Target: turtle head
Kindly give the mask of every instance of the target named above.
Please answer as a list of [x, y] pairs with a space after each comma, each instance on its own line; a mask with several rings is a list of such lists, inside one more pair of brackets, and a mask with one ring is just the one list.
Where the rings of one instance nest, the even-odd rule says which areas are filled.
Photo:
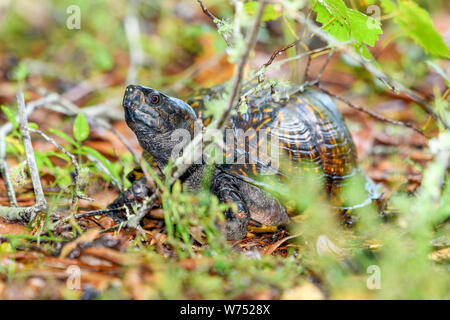
[[196, 119], [195, 113], [191, 107], [180, 99], [168, 96], [154, 89], [142, 86], [134, 85], [130, 85], [126, 88], [123, 100], [123, 105], [125, 112], [125, 117], [127, 124], [136, 135], [141, 146], [147, 151], [155, 157], [158, 162], [167, 163], [172, 153], [172, 149], [179, 143], [179, 138], [184, 132], [192, 137], [194, 133], [194, 127]]

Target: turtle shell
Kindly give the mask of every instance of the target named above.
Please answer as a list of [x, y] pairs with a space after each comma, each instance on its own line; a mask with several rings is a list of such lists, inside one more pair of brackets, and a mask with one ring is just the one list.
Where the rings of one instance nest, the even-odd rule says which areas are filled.
[[[356, 148], [344, 121], [331, 98], [320, 91], [308, 91], [300, 92], [294, 88], [275, 88], [259, 89], [257, 84], [253, 83], [243, 88], [242, 93], [247, 105], [245, 112], [236, 111], [228, 121], [224, 137], [226, 148], [224, 156], [226, 164], [221, 164], [217, 167], [243, 180], [263, 188], [272, 193], [278, 193], [273, 182], [299, 176], [299, 172], [315, 172], [325, 183], [325, 190], [330, 195], [335, 195], [348, 179], [360, 173], [357, 164]], [[209, 89], [202, 89], [192, 98], [187, 101], [200, 117], [208, 100], [217, 98], [223, 90], [223, 85]], [[204, 117], [202, 122], [206, 125], [211, 121], [210, 117]], [[278, 160], [274, 161], [274, 149], [277, 155]], [[231, 149], [229, 141], [233, 141]]]

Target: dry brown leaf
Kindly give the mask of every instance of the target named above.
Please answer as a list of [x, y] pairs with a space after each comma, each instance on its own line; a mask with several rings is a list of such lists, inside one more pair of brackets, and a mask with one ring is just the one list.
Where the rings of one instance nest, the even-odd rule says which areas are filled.
[[265, 255], [269, 255], [271, 254], [279, 247], [285, 242], [289, 240], [300, 236], [302, 234], [297, 234], [290, 236], [286, 237], [267, 247], [262, 248], [261, 253]]
[[60, 254], [60, 258], [64, 258], [68, 256], [70, 252], [72, 252], [78, 245], [79, 244], [83, 242], [91, 242], [99, 237], [100, 233], [101, 232], [97, 229], [89, 229], [79, 237], [75, 240], [65, 245], [62, 249]]
[[0, 234], [23, 234], [27, 235], [30, 234], [30, 231], [25, 227], [21, 225], [17, 224], [0, 223]]
[[126, 271], [124, 278], [124, 285], [127, 290], [131, 293], [133, 299], [140, 300], [141, 300], [145, 299], [145, 295], [143, 293], [143, 283], [138, 268], [131, 268]]
[[137, 261], [137, 257], [129, 253], [130, 254], [123, 253], [113, 249], [104, 247], [90, 247], [83, 249], [82, 256], [89, 255], [108, 261], [118, 265], [122, 265]]

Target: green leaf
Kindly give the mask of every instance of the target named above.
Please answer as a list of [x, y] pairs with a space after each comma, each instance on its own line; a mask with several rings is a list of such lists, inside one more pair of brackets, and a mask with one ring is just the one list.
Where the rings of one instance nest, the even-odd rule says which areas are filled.
[[29, 72], [27, 67], [25, 63], [24, 62], [20, 62], [14, 69], [12, 72], [12, 78], [17, 81], [23, 81], [28, 76]]
[[323, 29], [338, 40], [343, 41], [355, 40], [360, 43], [364, 43], [370, 46], [374, 46], [375, 42], [379, 39], [379, 35], [382, 34], [380, 23], [373, 18], [353, 9], [347, 8], [343, 0], [323, 0], [321, 1], [315, 1], [313, 9], [317, 14], [317, 21], [323, 25]]
[[[279, 18], [282, 14], [281, 10], [277, 10], [275, 5], [273, 4], [267, 4], [263, 11], [262, 20], [263, 21], [275, 20]], [[259, 6], [259, 2], [255, 1], [249, 1], [244, 4], [244, 11], [245, 11], [247, 15], [251, 16], [255, 15]]]
[[365, 43], [370, 46], [373, 47], [375, 43], [379, 39], [378, 35], [382, 33], [380, 23], [373, 18], [366, 15], [358, 11], [348, 9], [347, 13], [348, 21], [350, 27], [349, 31], [352, 38], [361, 43]]
[[73, 126], [73, 134], [75, 139], [79, 142], [86, 140], [89, 135], [89, 126], [87, 121], [85, 117], [82, 113], [79, 113], [75, 119]]
[[66, 154], [53, 151], [48, 151], [44, 153], [46, 154], [44, 155], [48, 156], [52, 156], [57, 157], [69, 163], [71, 163], [71, 160]]
[[359, 44], [355, 45], [355, 51], [361, 55], [361, 57], [368, 61], [370, 61], [374, 63], [377, 63], [375, 59], [371, 53], [368, 49], [364, 44], [360, 45]]
[[432, 55], [444, 58], [450, 58], [450, 51], [439, 32], [434, 28], [432, 20], [428, 12], [412, 1], [400, 1], [394, 20], [400, 27], [404, 33], [410, 37], [428, 53]]
[[35, 129], [35, 130], [39, 128], [39, 125], [38, 124], [33, 122], [29, 122], [28, 124], [29, 128], [34, 129]]
[[118, 173], [113, 164], [105, 157], [102, 154], [96, 150], [90, 147], [86, 146], [82, 146], [81, 148], [84, 153], [90, 155], [102, 163], [105, 168], [109, 171], [109, 173], [117, 179], [120, 180]]
[[14, 128], [16, 128], [18, 127], [18, 123], [17, 123], [15, 114], [13, 112], [10, 107], [8, 107], [4, 105], [2, 105], [1, 108], [3, 112], [6, 116], [9, 122], [11, 122]]
[[101, 162], [112, 174], [112, 170], [113, 171], [111, 166], [111, 162], [99, 152], [96, 150], [90, 147], [86, 146], [82, 146], [82, 151], [85, 153], [90, 155]]

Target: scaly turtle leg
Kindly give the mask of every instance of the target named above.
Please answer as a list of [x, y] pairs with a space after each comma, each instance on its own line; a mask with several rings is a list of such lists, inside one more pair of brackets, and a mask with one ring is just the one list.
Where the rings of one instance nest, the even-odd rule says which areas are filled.
[[[147, 185], [146, 177], [141, 177], [141, 178], [133, 182], [131, 187], [121, 193], [113, 202], [108, 205], [107, 209], [112, 209], [121, 207], [126, 206], [130, 208], [135, 204], [140, 203], [154, 192], [153, 188]], [[126, 216], [122, 213], [116, 213], [111, 217], [117, 222], [126, 220]]]
[[238, 183], [234, 177], [222, 172], [220, 172], [213, 177], [211, 185], [211, 192], [217, 196], [221, 202], [230, 203], [237, 203], [237, 211], [233, 213], [233, 210], [229, 209], [225, 212], [225, 215], [227, 222], [225, 229], [225, 233], [227, 240], [234, 241], [239, 240], [245, 237], [247, 233], [247, 229], [250, 218], [250, 216], [243, 200], [240, 195]]

